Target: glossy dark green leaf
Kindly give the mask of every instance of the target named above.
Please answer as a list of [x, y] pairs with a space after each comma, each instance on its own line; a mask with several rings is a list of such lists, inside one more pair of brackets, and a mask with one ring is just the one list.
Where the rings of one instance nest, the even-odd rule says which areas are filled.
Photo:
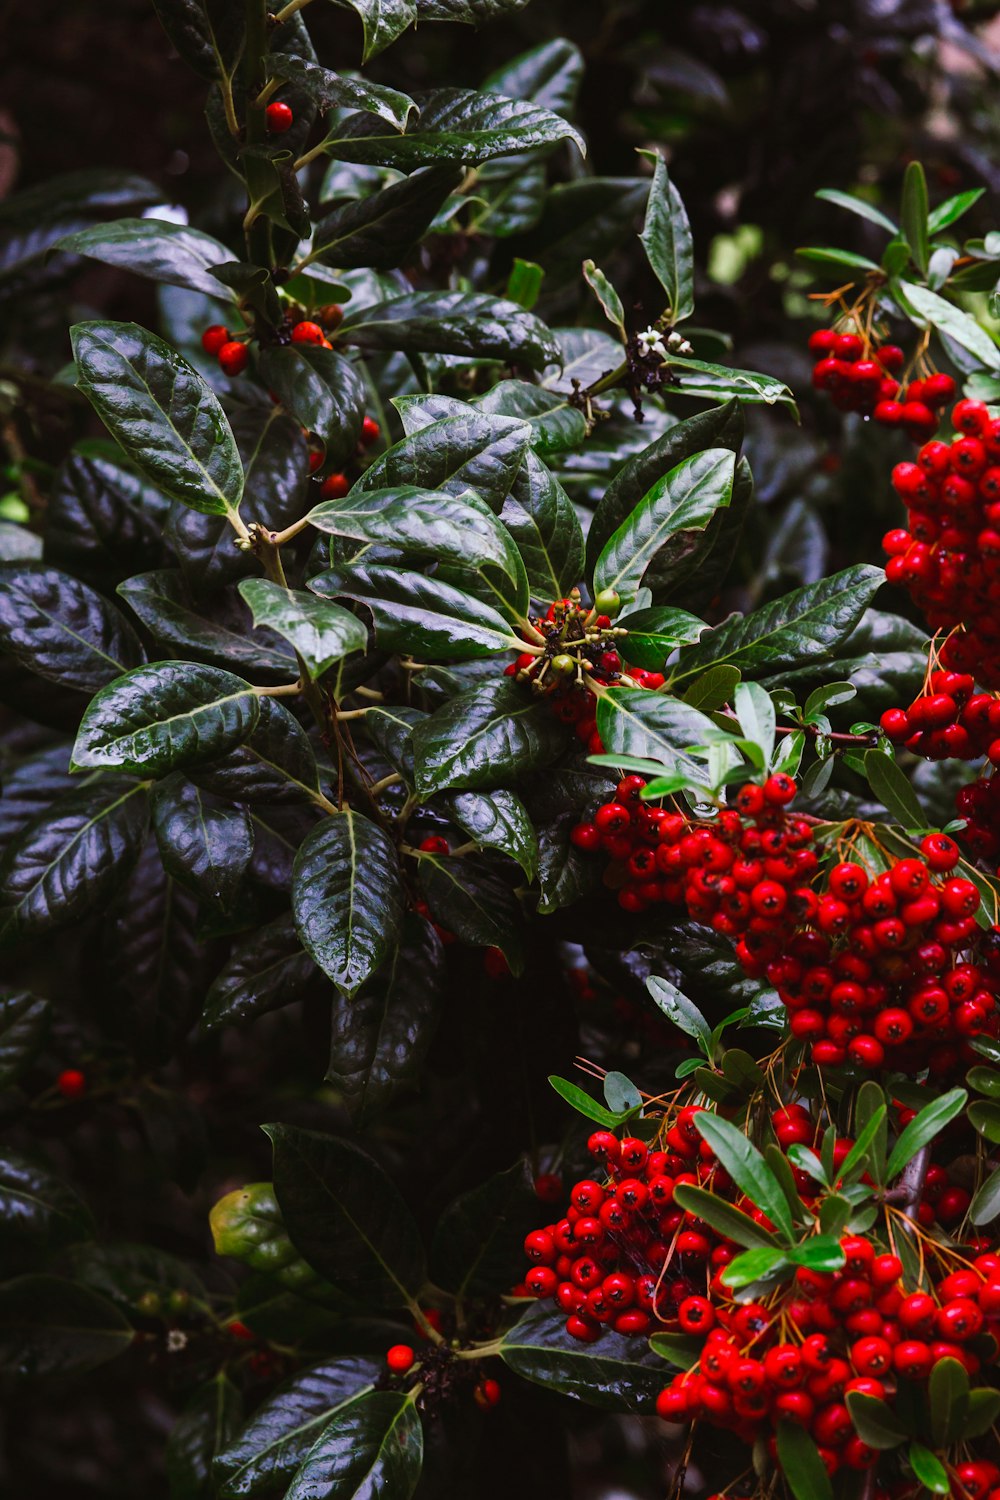
[[116, 213], [150, 207], [162, 201], [163, 188], [141, 176], [112, 169], [82, 169], [50, 178], [6, 197], [0, 209], [0, 282], [7, 283], [6, 289], [15, 295], [25, 273], [36, 274], [39, 263], [66, 234]]
[[343, 161], [392, 166], [404, 170], [435, 163], [452, 162], [473, 165], [504, 155], [569, 139], [584, 151], [582, 139], [572, 126], [554, 112], [522, 100], [511, 99], [473, 89], [443, 88], [413, 95], [421, 111], [416, 127], [401, 135], [370, 115], [356, 114], [339, 123], [324, 143], [329, 154]]
[[148, 824], [149, 800], [145, 787], [118, 777], [107, 777], [69, 792], [31, 822], [6, 852], [0, 868], [0, 929], [7, 941], [37, 936], [66, 926], [105, 904], [137, 860]]
[[325, 445], [328, 463], [337, 464], [354, 455], [359, 438], [367, 399], [364, 383], [356, 367], [339, 353], [317, 346], [297, 344], [264, 350], [260, 363], [262, 377], [279, 398], [281, 403], [308, 431], [317, 435]]
[[163, 569], [129, 578], [119, 585], [117, 592], [163, 648], [188, 654], [205, 664], [246, 674], [268, 684], [283, 684], [294, 680], [299, 670], [292, 650], [280, 636], [268, 629], [252, 631], [250, 615], [239, 595], [231, 587], [199, 600], [179, 569]]
[[332, 664], [351, 652], [367, 650], [368, 632], [362, 621], [345, 609], [300, 590], [293, 590], [264, 579], [245, 579], [240, 585], [240, 592], [251, 609], [255, 626], [266, 626], [288, 640], [302, 658], [313, 677], [320, 677]]
[[413, 1400], [403, 1393], [385, 1391], [360, 1394], [336, 1412], [313, 1445], [286, 1493], [286, 1500], [364, 1500], [368, 1497], [385, 1496], [389, 1500], [409, 1500], [419, 1481], [423, 1459], [423, 1428]]
[[206, 998], [202, 1024], [206, 1030], [253, 1020], [265, 1013], [296, 1001], [311, 987], [317, 972], [313, 961], [301, 946], [291, 916], [283, 915], [260, 927], [235, 945], [229, 959], [213, 981]]
[[260, 715], [259, 701], [248, 684], [227, 672], [191, 663], [165, 661], [138, 668], [119, 677], [95, 696], [84, 716], [73, 751], [74, 765], [83, 768], [120, 768], [139, 775], [158, 776], [176, 768], [198, 764], [227, 752], [250, 737]]
[[524, 965], [521, 910], [515, 894], [489, 863], [465, 857], [460, 858], [427, 854], [421, 856], [418, 871], [420, 889], [435, 920], [469, 945], [500, 948], [514, 976], [521, 975]]
[[79, 386], [123, 450], [147, 476], [167, 494], [201, 512], [222, 515], [236, 514], [243, 493], [244, 475], [232, 429], [216, 397], [197, 371], [165, 342], [136, 324], [93, 321], [75, 325], [71, 332]]
[[983, 196], [985, 189], [978, 188], [962, 192], [947, 199], [931, 212], [928, 217], [928, 231], [932, 236], [941, 232], [959, 219]]
[[461, 181], [462, 171], [457, 167], [445, 165], [423, 169], [366, 197], [341, 204], [314, 226], [310, 251], [305, 264], [318, 261], [344, 269], [367, 267], [376, 270], [389, 270], [403, 263], [427, 230], [444, 202]]
[[224, 298], [226, 294], [208, 268], [230, 260], [230, 251], [213, 237], [188, 226], [154, 218], [129, 218], [89, 227], [64, 237], [56, 248], [73, 254], [91, 258], [121, 269], [130, 270], [146, 278], [201, 292], [216, 298]]
[[529, 424], [531, 432], [531, 448], [544, 460], [582, 446], [587, 430], [584, 414], [566, 395], [520, 380], [506, 380], [498, 383], [479, 401], [480, 408], [495, 413], [521, 418]]
[[615, 619], [615, 624], [629, 632], [620, 642], [618, 648], [627, 661], [648, 670], [663, 672], [667, 658], [677, 646], [696, 642], [707, 627], [704, 621], [684, 610], [668, 607], [651, 607]]
[[[549, 110], [566, 116], [572, 113], [583, 75], [584, 61], [578, 47], [563, 36], [537, 45], [494, 70], [484, 81], [484, 86], [489, 93], [520, 99], [529, 99]], [[478, 17], [477, 23], [487, 18], [491, 10], [508, 11], [519, 8], [523, 0], [498, 0], [458, 0], [455, 9], [465, 6], [470, 14]], [[444, 9], [451, 8], [450, 0], [443, 0]], [[442, 0], [430, 0], [431, 4], [441, 4]]]
[[649, 264], [667, 295], [668, 319], [673, 325], [690, 316], [694, 309], [694, 262], [692, 238], [686, 210], [679, 193], [671, 181], [663, 156], [656, 152], [654, 172], [641, 239]]
[[617, 592], [629, 603], [644, 583], [661, 593], [681, 576], [716, 511], [730, 503], [735, 472], [735, 454], [726, 448], [713, 448], [683, 460], [658, 481], [610, 537], [594, 567], [593, 584], [595, 592], [607, 589]]
[[646, 495], [673, 469], [684, 460], [708, 449], [724, 447], [737, 454], [743, 439], [744, 422], [742, 409], [736, 399], [671, 426], [662, 436], [624, 463], [611, 482], [596, 508], [587, 539], [588, 566], [592, 571], [600, 554], [612, 536]]
[[113, 586], [124, 576], [165, 565], [171, 558], [163, 531], [172, 503], [166, 495], [136, 472], [103, 456], [75, 453], [58, 469], [49, 497], [45, 536], [45, 558], [55, 566], [71, 570], [88, 581], [107, 587]]
[[416, 1081], [440, 1017], [443, 1002], [444, 950], [432, 923], [411, 913], [405, 920], [399, 945], [388, 961], [355, 995], [335, 1001], [332, 1018], [330, 1061], [326, 1077], [342, 1097], [354, 1120], [365, 1122], [385, 1107], [401, 1085]]
[[579, 821], [579, 811], [564, 813], [538, 828], [538, 878], [539, 892], [538, 913], [546, 915], [578, 902], [598, 887], [600, 877], [599, 864], [574, 845], [571, 836], [573, 828]]
[[33, 673], [64, 686], [93, 692], [145, 659], [136, 633], [116, 607], [76, 578], [41, 562], [0, 562], [0, 647]]
[[354, 994], [390, 954], [398, 938], [402, 919], [402, 882], [396, 850], [386, 833], [376, 824], [349, 808], [315, 826], [296, 855], [292, 889], [292, 902], [297, 930], [304, 947], [327, 976], [348, 995]]
[[794, 1234], [788, 1202], [779, 1184], [758, 1150], [734, 1124], [706, 1111], [701, 1111], [694, 1117], [697, 1130], [709, 1144], [728, 1173], [752, 1202], [762, 1209], [784, 1239], [793, 1240]]
[[364, 1390], [369, 1390], [384, 1370], [384, 1361], [378, 1357], [350, 1356], [326, 1360], [299, 1371], [270, 1394], [215, 1460], [213, 1471], [219, 1500], [237, 1500], [270, 1492], [288, 1483], [337, 1409]]
[[951, 1482], [947, 1470], [936, 1455], [920, 1443], [911, 1442], [907, 1450], [907, 1456], [914, 1475], [925, 1488], [935, 1494], [951, 1495]]
[[969, 1209], [969, 1222], [978, 1227], [990, 1223], [1000, 1215], [1000, 1173], [993, 1171], [986, 1178], [975, 1194]]
[[0, 992], [0, 1089], [10, 1088], [33, 1061], [43, 1042], [48, 1028], [50, 1016], [50, 1002], [27, 991], [4, 987]]
[[[304, 57], [278, 53], [268, 59], [270, 76], [287, 81], [308, 95], [322, 114], [333, 108], [368, 111], [403, 130], [416, 109], [414, 101], [399, 91], [356, 77], [345, 76], [323, 67], [314, 61]], [[359, 261], [363, 265], [375, 265], [375, 261]], [[342, 260], [337, 263], [345, 267], [349, 263]]]
[[857, 625], [884, 580], [883, 570], [861, 564], [828, 577], [821, 582], [793, 592], [744, 616], [735, 616], [704, 633], [696, 644], [681, 650], [675, 681], [683, 680], [719, 662], [739, 667], [744, 677], [767, 677], [770, 669], [787, 670], [818, 655], [829, 656]]
[[517, 475], [500, 517], [514, 538], [524, 563], [533, 597], [548, 599], [561, 597], [581, 579], [584, 563], [584, 537], [574, 506], [562, 485], [532, 451]]
[[973, 1389], [969, 1394], [968, 1409], [962, 1437], [965, 1441], [986, 1435], [994, 1426], [1000, 1415], [1000, 1391], [987, 1388]]
[[538, 318], [512, 302], [481, 293], [414, 291], [373, 305], [348, 311], [340, 328], [340, 336], [365, 348], [399, 350], [408, 353], [441, 353], [524, 364], [540, 369], [559, 360], [558, 346], [549, 329]]
[[361, 61], [366, 61], [383, 50], [417, 20], [416, 0], [340, 0], [344, 5], [356, 12], [362, 23], [364, 34], [364, 48]]
[[85, 1287], [55, 1276], [28, 1274], [0, 1285], [0, 1373], [23, 1380], [48, 1376], [79, 1375], [123, 1353], [133, 1340], [132, 1326], [110, 1301]]
[[156, 787], [152, 801], [153, 827], [166, 871], [201, 899], [230, 911], [239, 894], [248, 870], [253, 850], [253, 824], [244, 808], [219, 803], [180, 774], [167, 778]]
[[184, 61], [203, 77], [211, 80], [232, 75], [242, 48], [245, 28], [245, 11], [230, 0], [154, 0], [154, 7], [166, 33]]
[[691, 358], [671, 357], [670, 370], [674, 379], [670, 388], [679, 395], [686, 395], [702, 400], [725, 402], [734, 397], [745, 403], [760, 403], [770, 406], [778, 404], [788, 406], [795, 412], [796, 404], [791, 389], [781, 380], [760, 372], [734, 368]]
[[150, 1292], [167, 1299], [174, 1292], [184, 1293], [190, 1298], [205, 1297], [205, 1285], [189, 1262], [154, 1245], [134, 1243], [117, 1238], [109, 1242], [78, 1242], [63, 1254], [62, 1261], [74, 1281], [80, 1282], [107, 1298], [128, 1315], [143, 1311], [139, 1303]]
[[923, 1147], [928, 1144], [954, 1119], [962, 1112], [968, 1097], [965, 1089], [953, 1088], [924, 1106], [902, 1131], [891, 1151], [887, 1167], [887, 1177], [891, 1182]]
[[448, 21], [472, 25], [478, 28], [487, 22], [495, 20], [522, 9], [529, 0], [416, 0], [418, 18], [428, 20]]
[[523, 1378], [591, 1405], [619, 1412], [643, 1413], [652, 1411], [656, 1396], [664, 1386], [663, 1361], [642, 1342], [603, 1328], [600, 1338], [593, 1344], [583, 1344], [565, 1331], [565, 1318], [549, 1306], [539, 1304], [530, 1308], [502, 1338], [500, 1353], [505, 1363]]
[[415, 572], [377, 564], [367, 565], [357, 563], [311, 579], [309, 586], [323, 597], [345, 597], [359, 600], [372, 615], [377, 643], [383, 649], [412, 654], [419, 659], [429, 654], [445, 661], [467, 661], [518, 648], [523, 644], [500, 612], [453, 585]]
[[928, 1384], [928, 1406], [930, 1417], [930, 1434], [935, 1448], [942, 1449], [962, 1438], [968, 1410], [970, 1386], [968, 1373], [958, 1359], [947, 1357], [934, 1362]]
[[526, 808], [519, 796], [509, 790], [495, 789], [488, 792], [457, 792], [444, 795], [439, 801], [449, 816], [479, 847], [493, 849], [506, 854], [518, 863], [529, 881], [533, 879], [538, 865], [538, 840]]
[[484, 683], [460, 695], [441, 707], [414, 730], [415, 771], [418, 790], [424, 795], [443, 789], [484, 789], [515, 782], [518, 777], [551, 762], [565, 743], [565, 734], [547, 705], [513, 682], [505, 680]]
[[645, 757], [661, 762], [665, 772], [682, 772], [695, 782], [706, 782], [708, 773], [705, 764], [684, 753], [691, 747], [705, 744], [714, 730], [713, 722], [698, 710], [664, 694], [641, 689], [613, 688], [601, 696], [598, 702], [597, 724], [606, 752]]
[[74, 1189], [39, 1161], [6, 1147], [0, 1153], [0, 1207], [2, 1214], [0, 1225], [0, 1268], [5, 1275], [37, 1268], [68, 1245], [94, 1237], [95, 1226], [90, 1210]]
[[537, 1199], [527, 1164], [522, 1160], [456, 1199], [438, 1219], [430, 1254], [430, 1271], [434, 1283], [462, 1299], [494, 1296], [506, 1290], [510, 1279], [510, 1269], [522, 1251], [523, 1240], [537, 1218]]
[[266, 802], [291, 803], [315, 800], [318, 789], [318, 771], [312, 744], [300, 724], [279, 701], [270, 697], [260, 698], [260, 713], [256, 726], [244, 742], [224, 755], [189, 768], [188, 775], [205, 789], [233, 801], [255, 803]]
[[879, 1450], [896, 1448], [906, 1437], [906, 1430], [886, 1401], [857, 1391], [849, 1391], [845, 1399], [857, 1434], [868, 1446]]
[[414, 726], [427, 716], [423, 710], [405, 706], [378, 704], [371, 707], [365, 715], [365, 733], [396, 770], [412, 785], [413, 773], [412, 733]]
[[357, 1145], [330, 1136], [283, 1125], [265, 1127], [274, 1147], [274, 1187], [289, 1236], [308, 1263], [335, 1285], [354, 1293], [374, 1307], [402, 1306], [419, 1291], [425, 1276], [424, 1252], [415, 1222], [399, 1193], [377, 1162]]
[[919, 828], [927, 826], [928, 819], [910, 782], [891, 756], [873, 748], [866, 753], [864, 759], [865, 770], [872, 790], [893, 818], [908, 828]]
[[776, 1249], [777, 1243], [774, 1235], [718, 1195], [689, 1184], [679, 1184], [676, 1190], [677, 1200], [682, 1208], [709, 1223], [723, 1235], [746, 1248], [761, 1247]]
[[582, 255], [587, 254], [599, 264], [607, 264], [610, 255], [631, 231], [648, 198], [649, 180], [645, 177], [585, 177], [571, 182], [558, 184], [545, 194], [542, 214], [537, 226], [518, 242], [518, 253], [546, 266], [546, 288], [556, 289], [568, 285], [578, 289]]
[[993, 1101], [977, 1101], [968, 1106], [967, 1115], [968, 1121], [981, 1136], [992, 1144], [1000, 1144], [1000, 1103]]
[[777, 1453], [780, 1467], [795, 1500], [833, 1500], [833, 1490], [830, 1478], [813, 1438], [804, 1428], [786, 1419], [781, 1419], [777, 1425]]
[[195, 1390], [183, 1408], [169, 1435], [164, 1454], [170, 1500], [203, 1500], [212, 1493], [211, 1479], [213, 1458], [226, 1446], [239, 1425], [243, 1408], [241, 1392], [221, 1370], [216, 1376]]
[[377, 458], [356, 483], [354, 490], [386, 489], [406, 484], [426, 490], [444, 490], [455, 496], [472, 489], [495, 511], [499, 510], [519, 474], [528, 448], [530, 432], [523, 420], [487, 413], [459, 402], [449, 403], [442, 415], [425, 422], [419, 420], [424, 406], [420, 398], [399, 398], [399, 406], [408, 435]]
[[902, 231], [915, 263], [923, 274], [927, 273], [930, 253], [928, 225], [928, 194], [926, 178], [923, 166], [919, 161], [910, 161], [907, 166], [904, 176], [900, 215]]

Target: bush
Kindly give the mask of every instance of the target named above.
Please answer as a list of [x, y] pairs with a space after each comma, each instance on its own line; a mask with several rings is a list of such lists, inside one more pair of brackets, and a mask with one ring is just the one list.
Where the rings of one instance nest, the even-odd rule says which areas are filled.
[[[0, 693], [5, 709], [0, 932], [9, 967], [0, 997], [0, 1371], [10, 1397], [5, 1478], [21, 1492], [316, 1497], [606, 1493], [827, 1497], [1000, 1496], [998, 1190], [1000, 751], [1000, 364], [994, 330], [1000, 242], [968, 167], [991, 149], [974, 68], [932, 76], [924, 21], [859, 17], [847, 48], [835, 19], [695, 6], [667, 41], [657, 6], [592, 18], [500, 0], [351, 0], [352, 16], [201, 0], [155, 0], [170, 45], [208, 89], [207, 126], [226, 170], [178, 213], [144, 174], [92, 167], [27, 186], [2, 206], [4, 333], [13, 369], [0, 388], [10, 491], [0, 499]], [[801, 83], [822, 68], [841, 91], [840, 170], [795, 141], [831, 124]], [[468, 87], [468, 24], [496, 21], [495, 65]], [[950, 160], [930, 128], [944, 91], [958, 135]], [[981, 59], [987, 42], [948, 15], [942, 33]], [[797, 103], [774, 139], [772, 85]], [[878, 111], [901, 113], [914, 138], [901, 146]], [[738, 172], [740, 218], [723, 200]]]

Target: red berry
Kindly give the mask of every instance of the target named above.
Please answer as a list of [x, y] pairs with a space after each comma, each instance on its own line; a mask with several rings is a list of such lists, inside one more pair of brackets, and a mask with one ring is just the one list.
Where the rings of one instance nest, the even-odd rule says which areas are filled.
[[322, 499], [337, 499], [345, 497], [350, 492], [351, 484], [347, 477], [341, 473], [335, 473], [326, 477], [321, 484], [320, 492]]
[[501, 1387], [495, 1379], [485, 1379], [478, 1383], [474, 1390], [474, 1398], [476, 1402], [482, 1409], [487, 1410], [497, 1405], [501, 1399]]
[[363, 420], [360, 436], [360, 442], [363, 447], [369, 447], [379, 440], [381, 432], [378, 422], [371, 417], [366, 415]]
[[268, 104], [265, 111], [266, 127], [270, 134], [279, 134], [287, 132], [291, 127], [294, 121], [293, 112], [287, 104], [279, 101], [275, 101]]
[[247, 346], [243, 343], [233, 340], [223, 344], [218, 351], [218, 357], [219, 363], [224, 373], [230, 376], [237, 376], [245, 369], [249, 361], [249, 354]]
[[224, 345], [232, 340], [228, 329], [222, 325], [210, 325], [203, 333], [201, 339], [202, 346], [206, 353], [216, 356]]
[[393, 1373], [404, 1374], [411, 1369], [415, 1361], [415, 1353], [411, 1347], [403, 1344], [397, 1344], [389, 1348], [386, 1355], [386, 1364]]
[[291, 342], [295, 344], [320, 345], [325, 342], [325, 335], [323, 330], [317, 323], [310, 321], [303, 321], [296, 324], [291, 331]]

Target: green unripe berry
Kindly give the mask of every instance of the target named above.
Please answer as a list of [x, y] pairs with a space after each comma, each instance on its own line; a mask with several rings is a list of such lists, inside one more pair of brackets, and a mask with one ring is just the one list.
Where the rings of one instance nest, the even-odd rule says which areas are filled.
[[551, 669], [558, 676], [568, 676], [576, 671], [576, 658], [566, 652], [552, 658]]
[[143, 1316], [154, 1317], [160, 1314], [162, 1305], [160, 1295], [152, 1290], [148, 1290], [141, 1295], [136, 1304], [137, 1309]]
[[594, 607], [597, 613], [613, 618], [619, 611], [621, 607], [621, 597], [614, 589], [606, 589], [598, 592], [594, 600]]

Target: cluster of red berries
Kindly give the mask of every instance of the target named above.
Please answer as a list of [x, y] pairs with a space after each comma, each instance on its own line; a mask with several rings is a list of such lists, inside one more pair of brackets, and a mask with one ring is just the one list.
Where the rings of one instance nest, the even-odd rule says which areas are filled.
[[[980, 1336], [1000, 1333], [1000, 1255], [988, 1251], [939, 1278], [931, 1291], [908, 1291], [903, 1281], [903, 1264], [894, 1253], [881, 1253], [869, 1239], [851, 1235], [840, 1239], [846, 1262], [841, 1272], [826, 1274], [800, 1268], [779, 1303], [736, 1303], [726, 1287], [723, 1273], [713, 1276], [706, 1295], [688, 1300], [684, 1331], [704, 1339], [698, 1362], [675, 1377], [657, 1400], [658, 1413], [669, 1421], [688, 1422], [696, 1417], [733, 1432], [748, 1444], [765, 1437], [775, 1455], [773, 1428], [782, 1419], [807, 1428], [828, 1471], [871, 1469], [880, 1456], [858, 1436], [845, 1397], [853, 1391], [893, 1404], [900, 1386], [924, 1388], [937, 1362], [954, 1358], [974, 1377], [991, 1345]], [[970, 1465], [971, 1493], [984, 1494], [1000, 1480], [1000, 1470], [987, 1463]]]
[[885, 711], [880, 720], [882, 729], [894, 744], [902, 744], [913, 753], [929, 759], [977, 759], [985, 754], [996, 764], [1000, 764], [1000, 699], [991, 693], [975, 692], [975, 680], [970, 674], [941, 669], [930, 674], [926, 689], [916, 697], [907, 709], [896, 708]]
[[889, 582], [905, 587], [924, 612], [932, 631], [950, 632], [940, 651], [941, 666], [972, 675], [984, 686], [1000, 687], [1000, 482], [1000, 419], [993, 419], [984, 403], [962, 400], [953, 407], [952, 420], [959, 435], [950, 443], [934, 440], [923, 445], [915, 461], [895, 465], [891, 482], [908, 510], [908, 526], [888, 532], [883, 543], [889, 558], [885, 572]]
[[806, 884], [818, 867], [817, 855], [807, 847], [812, 839], [812, 824], [786, 816], [784, 810], [797, 793], [793, 778], [780, 773], [768, 778], [764, 785], [747, 785], [739, 791], [735, 808], [723, 810], [713, 822], [698, 822], [683, 814], [641, 802], [645, 781], [640, 775], [628, 775], [618, 783], [614, 800], [598, 807], [592, 818], [579, 823], [571, 832], [571, 842], [582, 850], [602, 850], [612, 857], [605, 882], [618, 890], [618, 902], [626, 911], [639, 912], [660, 901], [687, 905], [690, 915], [730, 937], [758, 931], [790, 933], [799, 920], [799, 909], [789, 890]]
[[940, 419], [940, 409], [955, 397], [955, 381], [947, 374], [933, 374], [922, 380], [911, 380], [904, 389], [894, 377], [904, 364], [904, 353], [897, 345], [871, 345], [861, 333], [824, 328], [813, 331], [809, 339], [809, 350], [818, 357], [812, 372], [813, 388], [828, 393], [837, 410], [857, 412], [886, 426], [903, 428], [915, 441], [921, 441], [936, 432]]
[[[421, 1368], [416, 1352], [410, 1345], [398, 1344], [390, 1347], [386, 1354], [386, 1366], [391, 1375], [404, 1376]], [[502, 1398], [502, 1391], [499, 1382], [490, 1377], [480, 1376], [473, 1387], [473, 1398], [482, 1410], [490, 1410], [499, 1404]], [[423, 1312], [424, 1319], [440, 1332], [439, 1321], [432, 1308]], [[438, 1351], [430, 1350], [429, 1355], [434, 1364], [439, 1366], [440, 1360], [434, 1356], [440, 1353], [440, 1345]]]
[[[249, 342], [247, 338], [235, 338], [225, 325], [211, 325], [202, 332], [201, 343], [205, 352], [217, 358], [224, 373], [230, 376], [237, 376], [245, 370], [249, 361]], [[319, 310], [317, 315], [322, 321], [300, 319], [291, 324], [287, 337], [292, 344], [313, 345], [332, 349], [326, 332], [337, 327], [343, 316], [342, 308], [335, 303]]]
[[676, 1183], [711, 1184], [720, 1193], [733, 1186], [693, 1124], [699, 1105], [682, 1109], [665, 1137], [666, 1151], [651, 1150], [638, 1138], [619, 1139], [609, 1131], [596, 1131], [588, 1141], [589, 1151], [603, 1167], [602, 1180], [586, 1179], [573, 1184], [566, 1216], [530, 1233], [523, 1245], [531, 1267], [514, 1294], [553, 1300], [566, 1315], [566, 1332], [584, 1343], [596, 1342], [605, 1326], [631, 1337], [647, 1333], [655, 1319], [672, 1321], [706, 1279], [706, 1267], [718, 1271], [737, 1255], [738, 1248], [673, 1204]]
[[1000, 858], [1000, 778], [993, 776], [982, 776], [973, 782], [961, 788], [956, 796], [956, 812], [967, 821], [962, 837], [976, 857], [996, 869]]
[[596, 724], [596, 697], [589, 684], [620, 685], [656, 690], [664, 685], [664, 674], [626, 665], [619, 650], [619, 637], [628, 633], [615, 631], [611, 617], [621, 605], [617, 593], [598, 594], [592, 609], [583, 604], [576, 589], [570, 597], [552, 602], [542, 616], [530, 620], [535, 634], [543, 637], [544, 646], [522, 653], [504, 669], [504, 674], [530, 684], [536, 692], [544, 693], [555, 716], [572, 728], [590, 754], [600, 754], [605, 749]]

